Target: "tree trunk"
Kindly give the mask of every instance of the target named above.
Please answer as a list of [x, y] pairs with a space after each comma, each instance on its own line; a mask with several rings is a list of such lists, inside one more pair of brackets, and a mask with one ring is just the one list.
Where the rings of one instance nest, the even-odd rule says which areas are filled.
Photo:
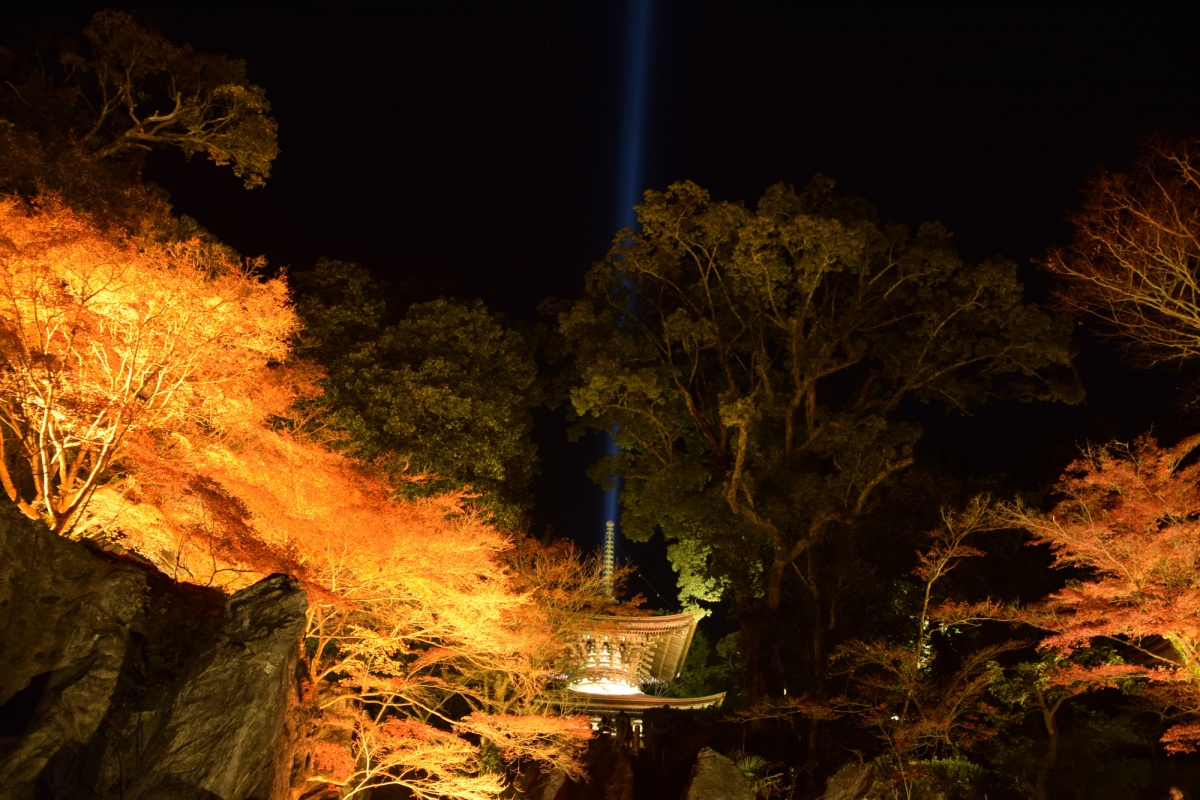
[[804, 769], [806, 776], [806, 790], [811, 796], [815, 796], [819, 787], [817, 779], [819, 760], [819, 746], [820, 720], [814, 718], [810, 720]]
[[810, 638], [811, 655], [812, 661], [813, 692], [816, 697], [824, 699], [826, 693], [825, 678], [824, 637], [825, 630], [822, 611], [821, 597], [814, 591]]
[[742, 650], [746, 690], [750, 704], [769, 698], [782, 696], [785, 688], [783, 662], [779, 647], [778, 632], [778, 610], [759, 602], [739, 606], [738, 617], [742, 640]]
[[1048, 779], [1051, 771], [1056, 764], [1059, 734], [1059, 730], [1057, 726], [1056, 713], [1062, 701], [1048, 707], [1043, 706], [1042, 712], [1044, 724], [1048, 735], [1047, 749], [1041, 764], [1034, 789], [1034, 793], [1036, 800], [1048, 800]]
[[[812, 595], [813, 603], [810, 637], [810, 644], [812, 661], [813, 693], [818, 699], [824, 699], [826, 692], [823, 638], [824, 634], [823, 618], [820, 593], [814, 582], [809, 587]], [[805, 764], [804, 768], [808, 776], [808, 790], [813, 791], [817, 788], [815, 782], [819, 764], [819, 720], [814, 718], [810, 722]]]

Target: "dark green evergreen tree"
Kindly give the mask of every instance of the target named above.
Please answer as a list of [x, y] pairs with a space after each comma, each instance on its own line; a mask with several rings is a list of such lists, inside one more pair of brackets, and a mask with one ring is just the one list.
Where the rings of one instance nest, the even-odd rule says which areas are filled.
[[639, 541], [662, 532], [686, 602], [731, 597], [739, 617], [751, 696], [773, 695], [784, 688], [779, 626], [789, 591], [808, 597], [813, 690], [822, 691], [825, 630], [833, 624], [826, 594], [839, 577], [821, 573], [822, 553], [850, 541], [881, 488], [912, 464], [921, 428], [910, 411], [921, 402], [961, 411], [996, 395], [1034, 399], [1059, 399], [1072, 390], [1054, 381], [1069, 363], [1068, 329], [1025, 301], [1014, 264], [998, 258], [970, 265], [958, 257], [950, 234], [936, 223], [916, 230], [881, 222], [867, 202], [836, 195], [830, 180], [819, 177], [799, 192], [781, 184], [770, 188], [755, 208], [713, 200], [693, 183], [677, 183], [665, 192], [648, 192], [637, 213], [641, 229], [620, 231], [607, 258], [589, 272], [584, 296], [557, 318], [576, 379], [570, 401], [585, 425], [614, 433], [621, 453], [598, 470], [624, 480], [622, 532]]
[[[321, 401], [345, 435], [347, 445], [360, 458], [378, 463], [391, 473], [400, 491], [419, 493], [465, 487], [478, 496], [476, 503], [504, 525], [520, 527], [528, 514], [530, 481], [536, 472], [537, 452], [531, 440], [532, 409], [542, 402], [532, 344], [479, 302], [442, 299], [412, 304], [398, 321], [388, 326], [382, 290], [359, 265], [321, 259], [313, 271], [297, 275], [297, 308], [306, 326], [302, 351], [314, 356], [326, 369], [326, 396]], [[423, 473], [433, 476], [416, 484], [407, 479]]]

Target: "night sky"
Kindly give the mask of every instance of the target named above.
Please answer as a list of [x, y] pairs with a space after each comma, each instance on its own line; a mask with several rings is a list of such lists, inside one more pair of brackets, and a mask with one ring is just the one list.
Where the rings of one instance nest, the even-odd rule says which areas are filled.
[[[280, 127], [281, 154], [266, 188], [245, 192], [230, 172], [172, 156], [157, 160], [151, 175], [170, 190], [177, 210], [191, 215], [245, 254], [265, 254], [272, 263], [303, 270], [321, 256], [360, 262], [378, 276], [416, 295], [457, 294], [478, 298], [514, 316], [532, 318], [541, 297], [577, 295], [587, 266], [604, 254], [616, 230], [626, 8], [624, 2], [490, 3], [394, 2], [385, 6], [311, 2], [107, 3], [150, 19], [170, 40], [246, 59], [252, 80], [266, 88]], [[774, 181], [802, 184], [816, 171], [833, 176], [841, 188], [876, 202], [884, 217], [913, 225], [935, 218], [949, 226], [969, 260], [1002, 253], [1024, 264], [1067, 236], [1064, 221], [1089, 173], [1101, 164], [1126, 165], [1140, 137], [1158, 131], [1200, 133], [1200, 48], [1184, 19], [1145, 3], [828, 4], [655, 2], [649, 47], [643, 187], [659, 189], [686, 177], [710, 189], [716, 198], [753, 200]], [[1046, 451], [1024, 444], [1052, 436], [1069, 445], [1085, 436], [1131, 436], [1169, 408], [1169, 391], [1181, 377], [1125, 372], [1108, 353], [1085, 342], [1080, 372], [1092, 395], [1086, 408], [996, 410], [946, 430], [931, 446], [971, 438], [971, 456], [988, 468], [1026, 469]], [[580, 453], [543, 431], [545, 459], [536, 525], [570, 533], [599, 525], [598, 495], [581, 475]], [[9, 41], [45, 26], [65, 35], [79, 31], [99, 4], [9, 1], [0, 13], [0, 37]]]

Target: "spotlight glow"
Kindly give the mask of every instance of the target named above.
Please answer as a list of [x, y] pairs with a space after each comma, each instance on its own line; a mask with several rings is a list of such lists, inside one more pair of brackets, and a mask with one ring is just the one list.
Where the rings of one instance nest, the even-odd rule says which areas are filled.
[[[636, 225], [634, 207], [639, 200], [642, 187], [642, 164], [653, 0], [627, 0], [624, 51], [624, 69], [622, 114], [616, 220], [618, 229]], [[605, 493], [603, 520], [618, 520], [620, 484], [618, 480]], [[610, 458], [619, 452], [614, 440], [615, 430], [607, 436], [606, 453]]]

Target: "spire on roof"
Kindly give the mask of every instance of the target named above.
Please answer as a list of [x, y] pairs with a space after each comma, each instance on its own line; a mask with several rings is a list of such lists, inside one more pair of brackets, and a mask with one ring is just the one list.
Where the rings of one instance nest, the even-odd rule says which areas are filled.
[[602, 566], [602, 575], [605, 589], [609, 599], [614, 600], [613, 582], [615, 537], [615, 524], [613, 520], [609, 520], [606, 524]]

